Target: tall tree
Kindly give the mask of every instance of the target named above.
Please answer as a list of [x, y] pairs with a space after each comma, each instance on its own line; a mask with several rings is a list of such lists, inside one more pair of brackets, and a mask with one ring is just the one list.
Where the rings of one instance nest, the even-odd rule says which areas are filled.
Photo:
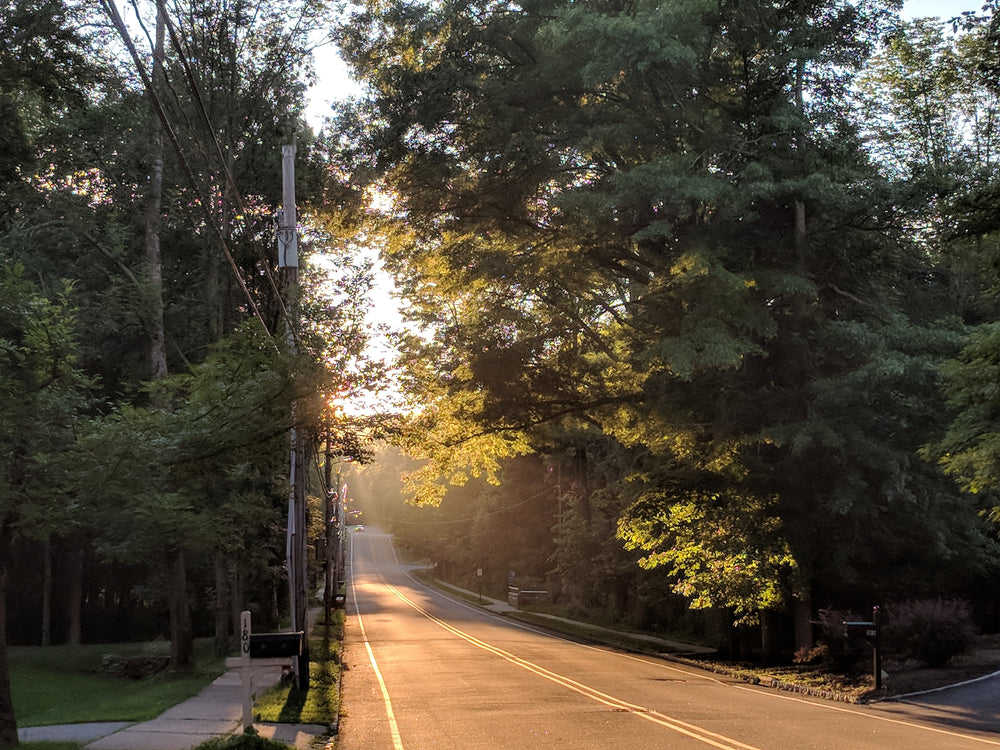
[[0, 263], [0, 400], [0, 444], [4, 458], [0, 483], [0, 748], [18, 744], [8, 674], [6, 620], [6, 591], [11, 569], [14, 537], [34, 534], [40, 539], [51, 533], [66, 499], [66, 491], [50, 474], [59, 454], [71, 448], [86, 401], [87, 382], [74, 364], [75, 346], [72, 315], [65, 296], [50, 301], [23, 277], [19, 267]]
[[[150, 296], [149, 349], [150, 379], [155, 380], [166, 377], [168, 371], [163, 314], [163, 275], [160, 236], [160, 218], [162, 211], [164, 175], [164, 142], [163, 125], [157, 116], [156, 109], [151, 103], [149, 115], [150, 145], [149, 161], [150, 167], [146, 208], [144, 217], [145, 243], [145, 264]], [[156, 9], [155, 43], [153, 52], [150, 96], [162, 101], [165, 93], [165, 46], [167, 18], [165, 0], [157, 0]]]
[[[143, 229], [145, 250], [143, 281], [151, 374], [154, 379], [167, 375], [165, 343], [170, 340], [180, 359], [196, 363], [214, 342], [230, 334], [249, 312], [270, 330], [280, 330], [284, 304], [270, 257], [271, 215], [280, 195], [280, 179], [265, 163], [277, 164], [278, 145], [299, 129], [304, 100], [305, 49], [318, 17], [318, 6], [310, 2], [286, 2], [264, 8], [252, 3], [192, 2], [156, 2], [150, 65], [137, 50], [111, 1], [105, 7], [115, 21], [151, 107], [149, 174]], [[170, 605], [172, 628], [187, 644], [174, 654], [182, 663], [190, 652], [184, 556], [192, 552], [164, 528], [172, 595]], [[164, 153], [164, 136], [171, 145]], [[148, 6], [135, 6], [140, 15]]]
[[[935, 503], [941, 484], [931, 471], [915, 471], [914, 450], [924, 436], [919, 399], [933, 397], [932, 359], [955, 341], [907, 305], [906, 291], [923, 284], [921, 256], [891, 231], [891, 192], [868, 162], [849, 117], [850, 75], [863, 63], [891, 16], [892, 3], [786, 2], [606, 3], [539, 2], [517, 7], [489, 2], [365, 5], [341, 28], [340, 43], [373, 95], [342, 120], [356, 135], [342, 152], [346, 168], [393, 197], [392, 211], [377, 217], [378, 224], [405, 223], [386, 236], [390, 264], [427, 335], [412, 338], [407, 357], [412, 392], [423, 407], [416, 421], [419, 446], [439, 463], [426, 472], [462, 481], [468, 472], [491, 472], [499, 457], [538, 445], [538, 424], [570, 418], [596, 425], [634, 454], [635, 475], [620, 535], [653, 565], [671, 565], [678, 586], [695, 604], [727, 607], [745, 619], [804, 600], [806, 617], [813, 593], [842, 594], [870, 561], [863, 552], [878, 545], [853, 530], [895, 528], [916, 506], [934, 511], [940, 533], [951, 513], [975, 514], [958, 499]], [[954, 555], [966, 537], [956, 533], [940, 550]], [[888, 418], [875, 426], [869, 409], [876, 400]], [[911, 552], [924, 536], [916, 529], [900, 546]], [[429, 481], [419, 491], [428, 499], [441, 490]]]
[[964, 177], [939, 208], [944, 228], [940, 233], [942, 242], [958, 273], [964, 271], [979, 283], [969, 284], [970, 312], [966, 317], [973, 326], [961, 352], [942, 367], [942, 387], [950, 409], [950, 421], [944, 434], [924, 448], [924, 456], [938, 463], [966, 491], [979, 498], [994, 523], [1000, 523], [996, 491], [1000, 486], [1000, 464], [996, 443], [997, 404], [994, 395], [1000, 341], [997, 337], [1000, 281], [996, 261], [1000, 247], [1000, 216], [996, 208], [996, 197], [1000, 189], [995, 158], [997, 99], [1000, 94], [1000, 59], [997, 54], [997, 43], [1000, 38], [1000, 16], [996, 2], [985, 4], [986, 16], [965, 15], [965, 34], [953, 40], [950, 49], [961, 75], [957, 97], [965, 103], [970, 96], [983, 103], [970, 111], [982, 115], [964, 120], [951, 134], [964, 153]]
[[[79, 413], [84, 408], [87, 383], [75, 365], [76, 345], [67, 289], [63, 283], [42, 291], [24, 278], [23, 269], [5, 249], [0, 254], [0, 381], [4, 402], [0, 416], [3, 463], [0, 484], [0, 747], [17, 746], [17, 728], [11, 696], [7, 656], [7, 592], [12, 563], [13, 540], [32, 530], [33, 523], [41, 542], [52, 532], [53, 515], [46, 503], [65, 499], [62, 489], [47, 473], [47, 464], [72, 441]], [[98, 61], [80, 19], [69, 4], [57, 0], [50, 2], [7, 3], [0, 7], [0, 25], [6, 41], [0, 53], [0, 238], [5, 239], [37, 195], [39, 156], [52, 148], [47, 123], [87, 109], [87, 93], [97, 77]], [[30, 239], [25, 245], [38, 248]]]

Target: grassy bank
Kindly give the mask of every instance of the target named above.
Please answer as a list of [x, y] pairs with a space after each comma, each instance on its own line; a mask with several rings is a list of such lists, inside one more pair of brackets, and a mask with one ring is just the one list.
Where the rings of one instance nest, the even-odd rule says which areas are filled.
[[109, 654], [124, 658], [168, 655], [170, 643], [165, 641], [141, 643], [37, 647], [13, 647], [9, 649], [11, 682], [15, 712], [19, 727], [26, 727], [97, 721], [143, 721], [153, 718], [174, 705], [196, 694], [224, 671], [224, 660], [214, 656], [212, 639], [197, 639], [196, 644], [196, 668], [189, 672], [178, 673], [164, 672], [140, 680], [101, 673], [102, 657]]
[[310, 664], [310, 686], [307, 691], [280, 684], [274, 686], [256, 700], [254, 708], [255, 721], [296, 724], [300, 723], [332, 726], [336, 723], [339, 711], [339, 689], [341, 645], [345, 616], [343, 610], [334, 610], [329, 625], [321, 613], [309, 636]]

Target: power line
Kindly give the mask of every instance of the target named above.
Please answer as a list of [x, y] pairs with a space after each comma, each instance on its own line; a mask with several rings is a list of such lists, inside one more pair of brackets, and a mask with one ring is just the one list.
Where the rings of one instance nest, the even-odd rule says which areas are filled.
[[181, 148], [179, 141], [150, 78], [113, 0], [102, 0], [102, 5], [125, 44], [140, 76], [159, 120], [172, 145], [186, 177], [189, 182], [197, 200], [205, 215], [206, 221], [214, 230], [239, 284], [255, 316], [273, 343], [273, 336], [269, 330], [229, 248], [225, 236], [210, 210], [208, 202], [202, 194], [191, 168]]
[[[211, 138], [224, 176], [234, 195], [243, 217], [250, 215], [234, 177], [208, 113], [197, 79], [184, 48], [183, 39], [167, 13], [165, 17], [172, 44], [176, 51], [206, 131]], [[259, 260], [280, 308], [282, 316], [288, 322], [290, 314], [271, 267], [267, 251], [261, 248], [259, 243], [251, 239], [251, 245], [256, 248]], [[298, 34], [309, 16], [307, 12], [308, 4], [303, 4], [292, 29], [288, 32], [289, 42]], [[277, 80], [280, 72], [277, 67], [268, 67], [260, 89], [266, 89]], [[266, 0], [262, 0], [254, 6], [253, 17], [247, 27], [252, 28], [262, 8], [267, 6]], [[297, 339], [299, 334], [296, 329], [295, 334]], [[244, 48], [246, 44], [241, 44], [240, 49]], [[239, 59], [239, 52], [235, 57]]]
[[[168, 14], [164, 15], [171, 42], [177, 53], [188, 82], [189, 87], [206, 130], [211, 138], [224, 176], [232, 191], [242, 216], [246, 218], [249, 214], [240, 190], [236, 183], [208, 113], [192, 69], [175, 28]], [[289, 314], [265, 253], [257, 246], [258, 254], [263, 262], [263, 269], [282, 311], [282, 315], [287, 321]]]

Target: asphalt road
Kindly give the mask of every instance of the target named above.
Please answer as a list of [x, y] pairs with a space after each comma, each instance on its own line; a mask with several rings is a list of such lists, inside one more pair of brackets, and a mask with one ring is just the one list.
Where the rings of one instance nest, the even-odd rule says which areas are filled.
[[370, 526], [367, 532], [351, 534], [352, 585], [349, 593], [342, 717], [338, 742], [339, 750], [425, 750], [431, 748], [532, 750], [536, 748], [645, 750], [650, 748], [760, 750], [980, 750], [1000, 746], [995, 691], [989, 705], [958, 708], [942, 695], [901, 703], [855, 706], [772, 691], [663, 660], [583, 645], [547, 635], [441, 595], [413, 579], [396, 559], [389, 537]]

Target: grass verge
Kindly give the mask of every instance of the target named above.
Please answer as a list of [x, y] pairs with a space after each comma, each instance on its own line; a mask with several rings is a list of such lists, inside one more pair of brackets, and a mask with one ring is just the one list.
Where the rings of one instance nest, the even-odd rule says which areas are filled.
[[[663, 639], [675, 639], [680, 642], [691, 642], [688, 637], [625, 630], [575, 613], [562, 612], [558, 608], [539, 603], [509, 614], [511, 618], [578, 639], [673, 659], [689, 665], [774, 689], [851, 703], [863, 703], [913, 691], [933, 689], [1000, 671], [1000, 636], [988, 636], [972, 653], [957, 657], [945, 668], [931, 669], [908, 662], [885, 660], [884, 669], [888, 674], [882, 691], [875, 691], [873, 674], [862, 670], [855, 674], [842, 674], [816, 665], [790, 665], [782, 667], [767, 667], [729, 662], [679, 652], [663, 643]], [[413, 570], [413, 575], [429, 585], [470, 603], [478, 603], [477, 595], [445, 584], [429, 570]], [[555, 615], [567, 619], [553, 619], [545, 614]]]
[[[169, 654], [170, 643], [165, 641], [138, 643], [37, 647], [11, 647], [9, 651], [11, 684], [18, 727], [27, 727], [98, 721], [144, 721], [153, 718], [174, 705], [196, 694], [224, 671], [224, 660], [214, 656], [212, 638], [195, 640], [195, 669], [188, 672], [167, 672], [137, 680], [99, 673], [102, 655], [109, 654], [126, 657]], [[56, 750], [75, 747], [56, 743], [35, 743], [27, 746]]]
[[256, 700], [254, 707], [255, 721], [279, 723], [335, 725], [339, 711], [339, 688], [341, 643], [345, 616], [343, 610], [333, 610], [329, 627], [321, 614], [309, 637], [310, 663], [310, 686], [307, 691], [280, 684], [274, 686]]
[[242, 734], [237, 734], [214, 738], [197, 746], [194, 750], [291, 750], [287, 744], [259, 736], [252, 727]]
[[555, 620], [542, 614], [536, 614], [526, 609], [508, 615], [513, 619], [580, 640], [593, 642], [639, 652], [664, 655], [678, 653], [679, 649], [652, 642], [640, 636], [608, 627], [584, 623], [574, 623], [563, 620]]

